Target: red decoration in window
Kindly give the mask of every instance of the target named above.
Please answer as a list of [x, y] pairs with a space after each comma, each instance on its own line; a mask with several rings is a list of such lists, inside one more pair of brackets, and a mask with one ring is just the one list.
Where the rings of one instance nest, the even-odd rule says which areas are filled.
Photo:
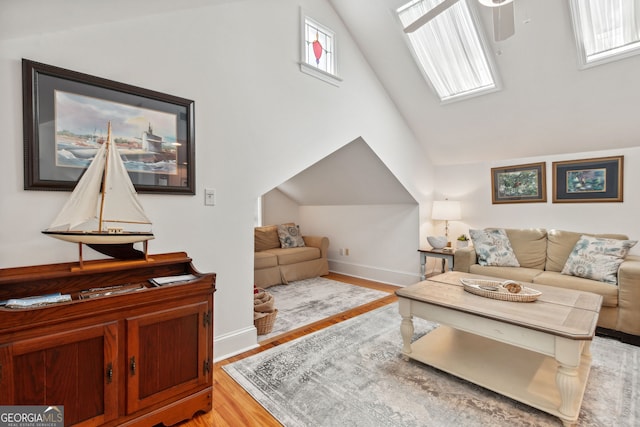
[[321, 57], [323, 52], [323, 48], [321, 44], [318, 40], [318, 34], [316, 34], [316, 39], [312, 44], [314, 53], [316, 60], [317, 65], [319, 65], [319, 61]]

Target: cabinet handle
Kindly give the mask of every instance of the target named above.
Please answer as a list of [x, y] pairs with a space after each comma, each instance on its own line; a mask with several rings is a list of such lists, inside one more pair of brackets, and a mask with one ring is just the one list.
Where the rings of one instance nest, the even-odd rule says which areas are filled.
[[136, 372], [136, 363], [135, 356], [134, 356], [130, 358], [130, 372], [131, 376], [135, 376]]
[[107, 365], [106, 374], [107, 382], [108, 384], [112, 383], [113, 375], [113, 368], [112, 363], [110, 363]]

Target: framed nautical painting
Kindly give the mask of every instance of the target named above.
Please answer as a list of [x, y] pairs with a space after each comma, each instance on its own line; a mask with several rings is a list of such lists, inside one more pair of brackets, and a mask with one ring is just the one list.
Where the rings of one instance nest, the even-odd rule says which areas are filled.
[[544, 161], [539, 163], [535, 163], [503, 167], [496, 167], [491, 169], [492, 201], [493, 204], [509, 203], [522, 203], [543, 202], [547, 202], [546, 183], [546, 165]]
[[22, 59], [23, 83], [24, 173], [24, 190], [72, 190], [106, 139], [107, 125], [111, 121], [112, 137], [136, 191], [142, 193], [195, 194], [195, 166], [194, 101], [32, 61]]
[[624, 155], [598, 158], [553, 162], [553, 203], [586, 202], [623, 202], [623, 165]]

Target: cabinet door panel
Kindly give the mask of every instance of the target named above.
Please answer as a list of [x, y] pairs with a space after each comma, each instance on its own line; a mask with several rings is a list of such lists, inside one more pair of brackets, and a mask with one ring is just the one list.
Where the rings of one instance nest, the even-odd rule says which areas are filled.
[[45, 337], [16, 342], [12, 347], [11, 363], [14, 374], [13, 393], [14, 404], [23, 405], [65, 405], [65, 423], [70, 425], [88, 421], [94, 424], [109, 420], [117, 416], [117, 385], [114, 381], [115, 374], [109, 382], [106, 378], [106, 365], [113, 366], [117, 352], [117, 328], [115, 323], [80, 329], [69, 332], [49, 335]]
[[207, 373], [202, 370], [208, 355], [207, 327], [203, 320], [209, 308], [207, 301], [127, 319], [127, 331], [129, 371], [127, 388], [128, 392], [128, 414], [141, 408], [155, 403], [181, 392], [190, 390], [208, 381]]

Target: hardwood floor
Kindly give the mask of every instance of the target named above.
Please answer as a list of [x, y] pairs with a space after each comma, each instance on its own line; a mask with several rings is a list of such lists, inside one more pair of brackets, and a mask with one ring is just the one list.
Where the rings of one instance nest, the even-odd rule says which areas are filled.
[[247, 427], [258, 426], [262, 427], [281, 426], [281, 424], [276, 420], [231, 378], [221, 369], [224, 365], [275, 347], [279, 345], [297, 338], [391, 303], [397, 300], [394, 292], [398, 287], [338, 274], [330, 273], [327, 278], [373, 289], [389, 292], [388, 296], [370, 303], [267, 340], [260, 342], [260, 347], [216, 363], [214, 367], [214, 394], [212, 411], [197, 416], [191, 420], [179, 424], [180, 427], [202, 427], [206, 426], [227, 427]]

